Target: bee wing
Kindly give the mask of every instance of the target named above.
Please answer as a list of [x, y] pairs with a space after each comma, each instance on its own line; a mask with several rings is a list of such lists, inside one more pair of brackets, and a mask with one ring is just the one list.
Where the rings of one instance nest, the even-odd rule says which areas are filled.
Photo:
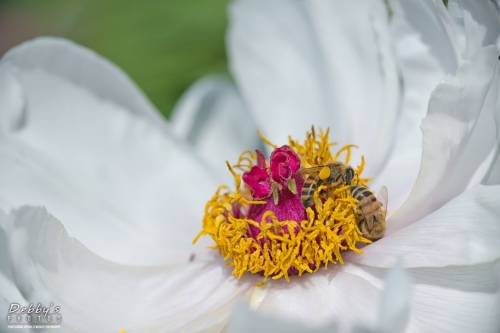
[[384, 213], [384, 220], [387, 212], [388, 198], [388, 192], [386, 187], [384, 186], [382, 186], [377, 195], [377, 199], [381, 205], [381, 207]]
[[317, 167], [303, 168], [298, 170], [297, 172], [300, 174], [304, 175], [308, 175], [316, 173], [318, 173], [325, 167], [323, 166], [315, 166]]

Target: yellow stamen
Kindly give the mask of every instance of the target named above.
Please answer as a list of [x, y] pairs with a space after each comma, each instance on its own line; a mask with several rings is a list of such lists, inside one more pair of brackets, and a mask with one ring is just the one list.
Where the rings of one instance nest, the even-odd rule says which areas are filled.
[[339, 155], [345, 151], [348, 153], [346, 153], [345, 164], [348, 164], [350, 160], [351, 152], [351, 150], [350, 149], [354, 147], [355, 148], [359, 148], [355, 145], [346, 145], [340, 149], [334, 157], [334, 160], [339, 160], [337, 159], [341, 156]]
[[269, 145], [270, 146], [274, 148], [272, 149], [276, 149], [278, 146], [274, 144], [258, 130], [257, 131], [257, 132], [259, 136], [265, 144]]
[[256, 160], [256, 154], [249, 150], [245, 150], [240, 156], [238, 159], [238, 162], [232, 167], [239, 169], [243, 171], [247, 171], [250, 170], [253, 165], [253, 160]]
[[[262, 274], [265, 278], [278, 279], [282, 277], [289, 281], [290, 268], [299, 276], [306, 272], [311, 273], [330, 263], [343, 263], [341, 252], [347, 250], [362, 253], [357, 247], [358, 242], [371, 243], [361, 235], [356, 221], [358, 201], [351, 196], [350, 184], [332, 189], [320, 185], [314, 194], [315, 210], [310, 207], [306, 209], [307, 219], [300, 221], [286, 220], [280, 222], [272, 210], [266, 211], [258, 222], [247, 217], [248, 212], [255, 204], [267, 204], [264, 200], [253, 201], [248, 188], [242, 185], [241, 176], [226, 162], [228, 168], [235, 180], [236, 189], [231, 192], [227, 186], [220, 186], [213, 197], [206, 204], [202, 230], [196, 237], [193, 243], [202, 235], [210, 235], [216, 243], [214, 247], [225, 260], [230, 260], [227, 265], [234, 267], [233, 274], [239, 278], [246, 272]], [[344, 146], [333, 156], [329, 149], [336, 144], [328, 140], [329, 131], [316, 133], [313, 128], [302, 145], [289, 137], [289, 147], [299, 155], [302, 168], [327, 164], [337, 160], [342, 152], [346, 152], [346, 163], [350, 158], [350, 150], [354, 145]], [[243, 152], [234, 168], [249, 170], [256, 162], [256, 155], [248, 151]], [[363, 157], [361, 163], [355, 170], [357, 183], [364, 186], [368, 178], [360, 178], [366, 162]], [[325, 167], [319, 174], [322, 180], [329, 178], [330, 169]], [[295, 182], [288, 181], [287, 186], [293, 194], [298, 192]], [[273, 144], [258, 131], [263, 141], [274, 148], [278, 147]], [[278, 189], [273, 188], [273, 199], [277, 205]], [[258, 234], [250, 237], [249, 232], [251, 226]], [[322, 191], [329, 191], [326, 201]]]

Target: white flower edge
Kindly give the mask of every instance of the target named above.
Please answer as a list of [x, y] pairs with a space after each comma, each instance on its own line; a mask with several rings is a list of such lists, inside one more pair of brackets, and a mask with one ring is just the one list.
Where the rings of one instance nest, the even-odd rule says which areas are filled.
[[466, 1], [462, 0], [449, 0], [447, 6], [452, 28], [453, 33], [456, 37], [459, 53], [462, 60], [467, 59], [479, 48], [490, 44], [494, 44], [500, 33], [500, 28], [498, 12], [498, 7], [496, 7], [493, 0]]
[[270, 1], [240, 0], [232, 4], [230, 14], [231, 18], [228, 37], [228, 49], [230, 66], [242, 95], [260, 130], [273, 142], [283, 145], [289, 135], [297, 139], [302, 138], [312, 125], [330, 128], [331, 138], [341, 144], [357, 144], [360, 148], [353, 151], [353, 163], [359, 163], [361, 153], [367, 157], [366, 171], [370, 174], [376, 174], [383, 166], [389, 152], [393, 137], [400, 91], [395, 62], [391, 50], [386, 9], [382, 1], [374, 1], [369, 4], [323, 1], [306, 2], [300, 1]]
[[[220, 331], [226, 323], [233, 304], [256, 284], [257, 276], [247, 276], [243, 279], [236, 280], [225, 267], [223, 261], [213, 259], [178, 265], [156, 267], [120, 265], [101, 258], [90, 251], [76, 239], [69, 236], [60, 222], [47, 212], [44, 208], [23, 207], [11, 214], [1, 222], [8, 236], [8, 253], [13, 266], [13, 275], [17, 288], [29, 302], [53, 303], [61, 307], [63, 332], [77, 330], [96, 332], [109, 332], [124, 329], [128, 331], [145, 331], [159, 329], [163, 331], [200, 330]], [[10, 302], [20, 302], [16, 298]]]
[[495, 121], [497, 129], [496, 138], [496, 148], [493, 153], [492, 157], [492, 161], [489, 167], [484, 176], [481, 183], [487, 185], [500, 185], [500, 98], [497, 102], [495, 114]]
[[[0, 63], [0, 86], [8, 88], [0, 90], [2, 124], [11, 124], [1, 128], [0, 137], [0, 207], [6, 211], [28, 204], [45, 206], [64, 221], [69, 234], [77, 237], [93, 251], [106, 258], [118, 262], [132, 264], [162, 264], [187, 262], [193, 251], [199, 257], [206, 252], [204, 248], [208, 243], [205, 239], [193, 247], [191, 242], [198, 232], [204, 205], [220, 183], [216, 176], [183, 140], [179, 140], [162, 122], [150, 119], [147, 110], [131, 109], [126, 107], [141, 104], [142, 93], [129, 91], [136, 88], [125, 75], [113, 65], [84, 48], [62, 39], [40, 38], [21, 45], [6, 54]], [[104, 95], [108, 90], [95, 91], [99, 86], [94, 82], [101, 80], [110, 86], [123, 87], [123, 100], [113, 94], [113, 87], [108, 98]], [[85, 73], [73, 68], [70, 64], [83, 66]]]
[[[393, 39], [396, 58], [401, 70], [404, 88], [396, 145], [385, 169], [374, 180], [375, 189], [381, 186], [401, 169], [405, 170], [405, 176], [416, 180], [420, 167], [414, 162], [415, 157], [419, 158], [422, 151], [422, 135], [418, 126], [427, 113], [429, 100], [437, 84], [448, 74], [456, 74], [463, 61], [467, 61], [483, 47], [494, 44], [500, 30], [497, 8], [489, 1], [450, 1], [447, 10], [441, 1], [391, 0], [390, 4], [393, 14], [391, 22], [391, 35]], [[467, 189], [478, 183], [491, 162], [491, 141], [472, 144], [478, 150], [475, 159], [479, 165], [471, 180], [469, 175], [458, 181], [470, 180]], [[408, 197], [412, 188], [403, 182], [392, 181], [388, 187], [401, 195], [390, 203], [389, 208], [394, 212]], [[490, 139], [494, 136], [494, 125], [489, 118], [483, 116], [478, 121], [477, 130], [474, 135]], [[483, 113], [492, 112], [491, 105]], [[490, 101], [496, 93], [490, 96]]]
[[471, 183], [472, 176], [484, 160], [488, 158], [488, 163], [492, 163], [490, 152], [495, 149], [496, 141], [495, 135], [497, 130], [494, 117], [494, 111], [499, 95], [499, 73], [500, 63], [496, 46], [492, 45], [480, 49], [468, 60], [461, 63], [455, 75], [449, 75], [436, 87], [431, 96], [427, 116], [422, 120], [423, 148], [420, 172], [410, 195], [403, 205], [391, 218], [387, 235], [401, 229], [428, 215], [465, 190]]
[[2, 58], [1, 63], [25, 69], [35, 69], [41, 67], [48, 72], [89, 90], [96, 96], [110, 100], [133, 113], [143, 116], [154, 122], [159, 124], [163, 122], [162, 118], [151, 103], [127, 74], [110, 61], [100, 56], [92, 50], [82, 47], [71, 41], [56, 37], [40, 37], [23, 43], [7, 52]]
[[445, 77], [447, 73], [455, 73], [457, 68], [455, 51], [450, 40], [450, 35], [445, 28], [440, 10], [441, 3], [433, 1], [416, 1], [412, 0], [404, 1], [390, 1], [390, 7], [393, 14], [390, 20], [390, 37], [396, 63], [400, 72], [400, 78], [402, 85], [402, 94], [399, 106], [397, 126], [391, 154], [380, 173], [369, 175], [375, 178], [370, 186], [376, 190], [384, 185], [389, 189], [389, 214], [393, 214], [407, 199], [418, 176], [422, 152], [422, 135], [419, 127], [422, 118], [426, 115], [429, 100], [431, 93], [441, 79]]

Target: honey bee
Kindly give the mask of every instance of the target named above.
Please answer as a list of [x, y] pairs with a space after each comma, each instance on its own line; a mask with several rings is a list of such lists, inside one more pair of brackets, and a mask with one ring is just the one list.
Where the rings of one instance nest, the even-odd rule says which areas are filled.
[[[307, 175], [307, 177], [303, 185], [301, 192], [301, 197], [302, 203], [305, 208], [312, 206], [314, 203], [313, 195], [317, 188], [322, 185], [327, 186], [329, 191], [330, 190], [341, 185], [350, 185], [354, 177], [354, 170], [350, 167], [339, 161], [336, 161], [325, 165], [307, 168], [302, 169], [298, 171], [300, 174]], [[328, 191], [324, 191], [323, 195], [329, 195]]]
[[[325, 165], [302, 169], [297, 172], [307, 176], [301, 191], [301, 197], [302, 203], [305, 208], [312, 206], [314, 202], [313, 196], [318, 187], [324, 185], [330, 190], [342, 185], [351, 185], [350, 189], [352, 197], [358, 200], [357, 208], [358, 214], [356, 220], [358, 227], [362, 233], [363, 237], [375, 241], [383, 237], [386, 227], [385, 221], [388, 197], [387, 189], [385, 186], [380, 189], [378, 198], [366, 187], [358, 185], [352, 186], [352, 182], [355, 175], [354, 170], [340, 161], [336, 161]], [[327, 190], [320, 194], [326, 197], [330, 195]]]
[[383, 237], [386, 227], [386, 216], [388, 196], [387, 189], [385, 186], [380, 189], [377, 199], [370, 190], [363, 186], [356, 185], [351, 187], [351, 191], [352, 197], [358, 200], [357, 206], [358, 210], [357, 224], [363, 236], [371, 241], [375, 241]]

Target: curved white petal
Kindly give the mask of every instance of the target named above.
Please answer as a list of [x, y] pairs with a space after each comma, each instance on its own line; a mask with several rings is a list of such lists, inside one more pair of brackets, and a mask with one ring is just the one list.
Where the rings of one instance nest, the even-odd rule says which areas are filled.
[[392, 267], [399, 257], [404, 267], [440, 267], [452, 265], [469, 265], [492, 262], [500, 259], [500, 225], [498, 221], [500, 214], [500, 186], [491, 186], [477, 185], [449, 202], [438, 210], [407, 227], [396, 232], [391, 233], [380, 240], [363, 248], [364, 254], [346, 253], [346, 260], [378, 267]]
[[408, 332], [442, 332], [448, 330], [459, 333], [475, 332], [494, 333], [500, 331], [500, 294], [498, 285], [500, 277], [498, 268], [498, 264], [490, 264], [460, 267], [451, 267], [432, 269], [413, 269], [408, 271], [414, 282], [412, 296], [411, 314], [408, 326]]
[[494, 148], [496, 129], [493, 112], [498, 96], [498, 73], [499, 67], [498, 52], [496, 46], [489, 46], [479, 50], [468, 60], [461, 64], [455, 76], [449, 76], [438, 85], [431, 96], [428, 113], [422, 123], [423, 141], [423, 153], [419, 175], [410, 195], [405, 203], [389, 220], [390, 229], [389, 233], [400, 229], [422, 218], [440, 207], [468, 187], [473, 186], [470, 182], [474, 173], [486, 158], [491, 158], [490, 152]]
[[213, 77], [207, 77], [196, 82], [181, 98], [175, 108], [171, 117], [174, 133], [191, 144], [197, 153], [216, 170], [221, 171], [221, 179], [226, 179], [226, 183], [232, 184], [235, 180], [227, 169], [225, 162], [235, 163], [240, 155], [245, 150], [264, 149], [262, 142], [256, 132], [256, 126], [250, 114], [235, 87], [225, 79]]
[[[412, 283], [410, 297], [409, 318], [405, 332], [441, 332], [445, 331], [454, 332], [497, 332], [500, 327], [500, 289], [498, 288], [500, 275], [500, 267], [498, 262], [485, 264], [465, 266], [453, 266], [438, 268], [420, 268], [406, 269], [405, 272], [410, 276]], [[343, 269], [368, 281], [378, 288], [382, 287], [384, 279], [389, 275], [388, 269], [377, 268], [359, 265], [346, 265]]]
[[68, 40], [54, 37], [40, 37], [24, 43], [7, 52], [2, 58], [2, 64], [9, 63], [16, 67], [31, 70], [42, 68], [55, 75], [76, 85], [83, 86], [96, 96], [110, 100], [133, 113], [144, 116], [157, 122], [163, 121], [160, 115], [149, 101], [128, 76], [125, 72], [109, 61], [103, 58], [91, 50], [82, 47]]
[[[442, 2], [431, 0], [391, 0], [390, 2], [393, 13], [393, 26], [392, 35], [398, 44], [398, 54], [401, 56], [402, 48], [401, 42], [405, 42], [417, 47], [416, 37], [420, 46], [420, 50], [427, 54], [426, 58], [431, 58], [444, 72], [451, 73], [455, 72], [458, 66], [459, 60], [459, 55], [456, 37], [447, 28], [447, 19], [441, 10], [445, 8]], [[413, 39], [412, 43], [409, 42]]]
[[[355, 321], [345, 325], [343, 332], [385, 332], [403, 332], [408, 320], [409, 308], [409, 296], [411, 289], [411, 282], [407, 273], [399, 266], [389, 271], [385, 284], [381, 307], [375, 311], [380, 312], [378, 323], [375, 326], [369, 327], [361, 325]], [[256, 313], [241, 302], [236, 308], [229, 324], [228, 332], [328, 332], [333, 333], [339, 331], [336, 322], [333, 317], [328, 320], [331, 323], [319, 328], [309, 327], [315, 325], [311, 319], [307, 326], [293, 318], [282, 320], [272, 316], [264, 311]], [[321, 305], [327, 305], [339, 301], [333, 298], [329, 300], [320, 299]], [[308, 307], [304, 308], [307, 315], [313, 319], [315, 314]], [[272, 288], [276, 287], [274, 282], [270, 282], [268, 288]], [[278, 282], [278, 285], [286, 289], [288, 285], [284, 285]], [[293, 278], [292, 284], [301, 284]], [[273, 312], [279, 313], [281, 309], [273, 309]], [[337, 272], [331, 275], [335, 280]], [[308, 274], [300, 279], [308, 279]], [[354, 271], [360, 271], [356, 266]], [[369, 304], [373, 303], [372, 300], [368, 300]], [[319, 280], [324, 280], [320, 276]], [[300, 307], [300, 303], [295, 306]], [[350, 304], [345, 306], [349, 308]], [[336, 267], [341, 270], [343, 268]]]
[[[322, 270], [314, 274], [292, 279], [289, 284], [283, 281], [271, 282], [267, 295], [259, 307], [258, 312], [287, 320], [299, 320], [307, 326], [318, 326], [330, 320], [338, 322], [340, 331], [347, 332], [354, 324], [377, 332], [376, 328], [384, 328], [378, 324], [383, 317], [379, 317], [379, 308], [385, 291], [390, 294], [389, 288], [404, 290], [395, 286], [389, 286], [386, 282], [395, 281], [387, 277], [391, 270], [347, 263], [345, 265], [330, 267], [327, 271]], [[412, 281], [409, 303], [409, 316], [405, 332], [471, 332], [477, 326], [477, 332], [496, 332], [500, 324], [500, 315], [499, 311], [500, 293], [498, 286], [499, 272], [494, 263], [481, 265], [458, 267], [430, 268], [418, 268], [406, 270]]]
[[[20, 293], [17, 287], [14, 282], [11, 267], [13, 267], [8, 254], [7, 237], [5, 231], [7, 223], [7, 216], [0, 208], [0, 296], [3, 297], [12, 302], [25, 302], [24, 297]], [[2, 327], [0, 322], [0, 328]]]
[[31, 302], [53, 303], [60, 306], [63, 318], [62, 327], [64, 331], [103, 332], [117, 332], [120, 328], [132, 332], [142, 332], [159, 330], [163, 332], [194, 331], [220, 331], [226, 323], [231, 309], [237, 300], [254, 287], [260, 277], [256, 276], [248, 276], [238, 281], [231, 273], [231, 269], [225, 266], [220, 258], [177, 265], [149, 267], [120, 265], [103, 259], [91, 252], [76, 239], [69, 237], [61, 223], [42, 208], [23, 207], [11, 215], [7, 227], [9, 243], [9, 256], [14, 265], [15, 281], [24, 296]]
[[259, 313], [272, 315], [282, 319], [289, 319], [298, 320], [310, 328], [315, 328], [323, 326], [332, 321], [337, 323], [340, 331], [344, 332], [351, 328], [354, 323], [367, 327], [375, 327], [377, 323], [382, 292], [382, 286], [375, 286], [368, 280], [346, 270], [351, 263], [347, 263], [343, 266], [335, 265], [327, 270], [322, 269], [313, 274], [307, 274], [301, 277], [292, 277], [290, 283], [284, 280], [270, 281], [267, 286], [268, 290], [257, 311]]
[[408, 322], [410, 307], [411, 280], [407, 273], [398, 265], [389, 272], [386, 278], [384, 292], [380, 308], [380, 317], [377, 329], [378, 332], [396, 333], [404, 331], [407, 326]]
[[[482, 183], [482, 184], [491, 185], [500, 185], [500, 138], [498, 139], [497, 140], [497, 145], [493, 155], [492, 163], [491, 164], [485, 175], [485, 177]], [[497, 127], [500, 128], [500, 124], [498, 121], [497, 123]]]
[[21, 85], [15, 78], [10, 67], [6, 65], [0, 67], [0, 133], [14, 130], [22, 126], [25, 105], [24, 102], [25, 102]]
[[[6, 275], [0, 272], [0, 300], [2, 296], [3, 297], [10, 302], [13, 302], [21, 304], [27, 304], [26, 300], [21, 293], [13, 281], [12, 277]], [[2, 315], [0, 318], [5, 319], [6, 312], [0, 312]], [[4, 332], [1, 330], [0, 328], [0, 332]], [[1, 320], [0, 323], [1, 326]]]
[[8, 268], [9, 266], [8, 258], [6, 254], [6, 241], [7, 237], [4, 231], [3, 230], [5, 227], [6, 220], [6, 216], [4, 212], [0, 210], [0, 273], [7, 274], [8, 274], [9, 270]]
[[299, 333], [307, 332], [308, 333], [337, 333], [336, 325], [333, 323], [320, 328], [310, 328], [295, 320], [289, 320], [283, 321], [269, 316], [261, 315], [250, 310], [244, 303], [240, 303], [236, 308], [229, 324], [228, 325], [228, 333], [242, 333], [265, 332], [276, 332]]
[[448, 73], [455, 73], [458, 65], [458, 56], [455, 51], [456, 47], [447, 28], [448, 24], [444, 18], [442, 5], [441, 1], [425, 0], [411, 0], [407, 1], [397, 0], [391, 0], [390, 4], [393, 12], [391, 23], [391, 35], [394, 46], [396, 59], [401, 71], [403, 87], [403, 97], [400, 107], [400, 112], [394, 139], [394, 146], [386, 164], [370, 186], [375, 189], [385, 186], [389, 189], [389, 215], [401, 206], [408, 196], [418, 175], [422, 151], [422, 135], [419, 127], [422, 119], [426, 115], [428, 103], [431, 93], [438, 83]]
[[336, 1], [322, 1], [306, 2], [298, 0], [238, 0], [231, 8], [231, 21], [228, 40], [231, 67], [244, 97], [255, 117], [258, 126], [269, 139], [279, 144], [285, 143], [288, 135], [300, 139], [312, 125], [331, 128], [331, 139], [342, 144], [353, 143], [360, 147], [353, 156], [353, 163], [359, 163], [359, 155], [364, 154], [368, 159], [366, 173], [374, 176], [383, 165], [391, 145], [399, 95], [397, 74], [388, 36], [388, 21], [386, 9], [382, 1], [367, 3]]
[[462, 59], [469, 59], [475, 51], [481, 47], [496, 43], [496, 41], [500, 33], [500, 26], [498, 9], [494, 5], [491, 0], [449, 0], [447, 8], [452, 21], [454, 28], [460, 47], [461, 55]]
[[488, 185], [500, 185], [500, 97], [497, 101], [495, 108], [495, 115], [494, 115], [496, 127], [496, 146], [493, 152], [492, 159], [487, 171], [484, 175], [484, 178], [481, 183]]
[[[468, 59], [478, 48], [495, 42], [498, 35], [498, 10], [488, 1], [449, 1], [449, 16], [441, 1], [395, 1], [391, 2], [394, 13], [392, 24], [398, 62], [401, 66], [404, 83], [404, 98], [402, 108], [402, 116], [398, 125], [395, 147], [387, 165], [372, 185], [375, 189], [385, 184], [390, 191], [389, 211], [394, 212], [408, 197], [419, 170], [418, 162], [421, 156], [421, 135], [418, 125], [426, 112], [431, 92], [439, 81], [447, 73], [454, 74], [459, 62]], [[493, 125], [486, 116], [477, 128], [485, 128], [483, 137], [491, 136]], [[478, 182], [489, 165], [489, 160], [484, 162], [473, 178], [472, 185]], [[481, 150], [487, 150], [491, 155], [491, 145], [483, 145]], [[484, 157], [484, 152], [480, 152], [480, 158]], [[481, 129], [476, 133], [483, 133]]]
[[[174, 137], [165, 126], [144, 116], [147, 111], [135, 112], [126, 108], [131, 102], [118, 101], [112, 96], [105, 98], [101, 97], [105, 90], [96, 95], [94, 83], [83, 74], [105, 72], [109, 64], [88, 51], [69, 42], [48, 40], [32, 42], [11, 51], [0, 64], [2, 80], [7, 78], [11, 84], [22, 88], [24, 110], [22, 126], [0, 133], [0, 207], [7, 211], [24, 204], [44, 205], [63, 220], [69, 233], [77, 237], [93, 251], [106, 258], [123, 263], [139, 263], [144, 264], [182, 262], [188, 261], [192, 251], [202, 254], [204, 240], [194, 249], [191, 242], [198, 232], [205, 202], [219, 185], [213, 173], [193, 154], [188, 145]], [[123, 87], [124, 95], [142, 95], [127, 90], [126, 86], [133, 86], [128, 80], [124, 83], [119, 73], [103, 81], [112, 86]], [[30, 63], [24, 68], [25, 59], [31, 60], [34, 46], [41, 48], [40, 53], [45, 62]], [[74, 67], [83, 64], [86, 70], [77, 81], [65, 71]], [[1, 109], [1, 114], [16, 114], [17, 109]], [[58, 67], [54, 59], [45, 55], [57, 54], [62, 67]], [[19, 103], [11, 103], [11, 107], [16, 108]]]

